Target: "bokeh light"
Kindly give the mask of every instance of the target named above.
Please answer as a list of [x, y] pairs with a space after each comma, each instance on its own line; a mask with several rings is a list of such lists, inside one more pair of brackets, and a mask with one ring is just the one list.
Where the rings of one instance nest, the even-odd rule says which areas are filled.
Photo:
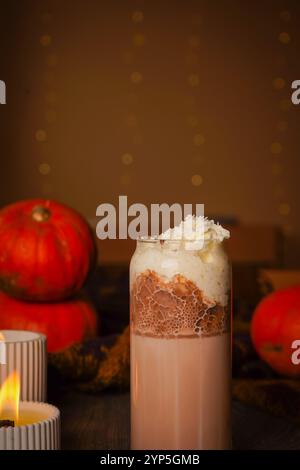
[[52, 38], [49, 34], [45, 34], [40, 37], [40, 44], [45, 47], [49, 46], [52, 42]]
[[278, 77], [273, 80], [273, 85], [274, 89], [279, 90], [284, 88], [285, 86], [285, 81], [282, 77]]
[[190, 86], [195, 87], [199, 85], [199, 76], [197, 74], [193, 73], [188, 76], [188, 82]]
[[128, 153], [126, 153], [121, 156], [122, 163], [125, 165], [131, 165], [133, 162], [133, 158], [132, 154]]
[[279, 204], [278, 209], [280, 215], [284, 216], [288, 216], [290, 214], [291, 210], [291, 208], [289, 204], [285, 202], [283, 202]]
[[278, 38], [281, 43], [286, 45], [290, 43], [291, 39], [291, 37], [289, 33], [287, 32], [281, 32], [278, 37]]
[[202, 134], [199, 133], [194, 136], [194, 143], [196, 146], [200, 146], [204, 144], [205, 140], [205, 138], [203, 134]]
[[198, 174], [194, 174], [191, 178], [191, 182], [193, 186], [199, 186], [203, 183], [203, 179], [201, 175]]
[[35, 135], [35, 139], [39, 142], [45, 142], [47, 139], [47, 134], [45, 130], [41, 129], [40, 129], [36, 131]]
[[143, 22], [144, 18], [144, 15], [142, 11], [141, 10], [137, 10], [132, 13], [132, 21], [135, 23], [139, 23]]
[[132, 83], [137, 84], [141, 83], [143, 79], [143, 77], [141, 73], [137, 71], [133, 71], [131, 75], [131, 79]]
[[51, 169], [50, 165], [48, 163], [44, 162], [42, 163], [40, 163], [38, 169], [40, 174], [44, 175], [48, 175], [50, 173]]
[[193, 127], [197, 127], [198, 123], [199, 125], [199, 121], [197, 117], [198, 116], [192, 115], [191, 115], [187, 117], [187, 122], [189, 126]]
[[276, 154], [280, 154], [282, 151], [282, 147], [281, 143], [277, 142], [273, 142], [270, 147], [271, 153]]

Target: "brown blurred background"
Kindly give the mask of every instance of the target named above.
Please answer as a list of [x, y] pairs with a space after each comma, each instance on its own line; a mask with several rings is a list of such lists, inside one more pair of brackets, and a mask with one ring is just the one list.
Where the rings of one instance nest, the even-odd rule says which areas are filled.
[[[230, 228], [232, 236], [227, 245], [233, 265], [233, 291], [234, 331], [233, 353], [234, 399], [299, 421], [300, 386], [283, 381], [255, 352], [249, 334], [251, 320], [258, 302], [270, 291], [300, 283], [300, 199], [299, 194], [300, 154], [300, 107], [291, 103], [291, 82], [300, 78], [300, 0], [228, 0], [223, 2], [215, 0], [0, 0], [0, 78], [7, 84], [7, 105], [0, 105], [1, 170], [0, 177], [0, 206], [20, 199], [38, 197], [53, 198], [66, 203], [80, 211], [96, 228], [96, 207], [103, 202], [117, 204], [119, 195], [128, 195], [128, 203], [204, 203], [206, 215], [213, 216]], [[128, 262], [134, 248], [133, 240], [99, 241], [99, 267], [85, 285], [85, 293], [96, 309], [100, 320], [99, 338], [95, 338], [95, 355], [99, 353], [99, 345], [122, 332], [128, 324]], [[238, 426], [255, 434], [263, 433], [262, 446], [266, 442], [267, 428], [277, 430], [272, 448], [290, 446], [293, 441], [286, 425], [283, 438], [272, 423], [257, 425], [251, 409]], [[82, 414], [82, 403], [92, 403], [79, 398], [79, 424]], [[72, 424], [76, 398], [70, 404]], [[53, 376], [53, 388], [57, 390], [57, 375]], [[78, 361], [75, 356], [74, 369], [77, 375]], [[125, 353], [130, 348], [125, 336]]]
[[[191, 0], [185, 1], [92, 0], [38, 1], [1, 0], [0, 77], [7, 84], [7, 104], [0, 107], [1, 166], [0, 187], [0, 205], [24, 198], [39, 197], [54, 198], [70, 204], [95, 223], [95, 208], [102, 202], [116, 203], [119, 194], [127, 194], [130, 202], [205, 203], [206, 213], [235, 223], [244, 229], [238, 236], [241, 244], [249, 225], [251, 231], [246, 243], [255, 258], [256, 248], [277, 264], [295, 268], [300, 262], [300, 200], [298, 193], [300, 139], [299, 134], [300, 108], [291, 104], [290, 82], [300, 78], [299, 56], [300, 36], [300, 5], [299, 1], [265, 0], [259, 2]], [[280, 233], [282, 237], [280, 246], [269, 247]]]

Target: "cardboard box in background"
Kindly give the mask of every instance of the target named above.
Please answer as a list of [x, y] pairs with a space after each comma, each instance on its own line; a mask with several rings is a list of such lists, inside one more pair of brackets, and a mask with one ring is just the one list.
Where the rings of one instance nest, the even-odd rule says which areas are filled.
[[293, 286], [300, 285], [300, 270], [289, 270], [281, 269], [283, 270], [273, 269], [260, 269], [258, 279], [262, 294], [266, 294], [275, 290], [282, 289]]

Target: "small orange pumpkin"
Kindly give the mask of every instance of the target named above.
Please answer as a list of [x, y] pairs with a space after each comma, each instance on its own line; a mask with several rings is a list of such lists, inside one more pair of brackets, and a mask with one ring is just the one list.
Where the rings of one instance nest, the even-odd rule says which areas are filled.
[[56, 352], [67, 348], [73, 344], [96, 335], [97, 331], [97, 316], [93, 307], [86, 301], [82, 299], [67, 300], [67, 301], [55, 303], [40, 303], [23, 302], [10, 297], [4, 293], [0, 291], [0, 329], [16, 329], [34, 331], [42, 333], [47, 336], [47, 348], [49, 352]]
[[10, 295], [22, 299], [32, 301], [50, 302], [65, 299], [76, 293], [82, 286], [95, 260], [95, 244], [89, 227], [81, 215], [72, 209], [60, 203], [49, 200], [36, 199], [18, 202], [3, 208], [0, 212], [0, 287]]
[[300, 340], [300, 286], [285, 288], [287, 289], [278, 290], [264, 298], [257, 307], [254, 313], [251, 325], [251, 333], [252, 341], [257, 352], [263, 360], [271, 366], [278, 373], [286, 376], [295, 377], [300, 377], [300, 365], [292, 363], [292, 355], [294, 351], [291, 344], [296, 340]]

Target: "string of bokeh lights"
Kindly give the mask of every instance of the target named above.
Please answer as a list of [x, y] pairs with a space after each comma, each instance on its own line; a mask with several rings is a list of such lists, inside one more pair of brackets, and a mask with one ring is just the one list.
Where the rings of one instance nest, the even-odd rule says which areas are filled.
[[[272, 158], [271, 170], [275, 181], [274, 185], [277, 208], [278, 212], [282, 219], [282, 228], [285, 235], [287, 236], [291, 234], [293, 230], [293, 228], [290, 222], [291, 210], [291, 205], [288, 201], [286, 191], [283, 184], [284, 173], [283, 154], [285, 153], [284, 146], [284, 134], [288, 129], [287, 114], [291, 107], [291, 102], [290, 97], [283, 97], [283, 94], [287, 89], [289, 93], [289, 88], [285, 78], [282, 76], [278, 76], [273, 79], [272, 85], [275, 92], [280, 94], [279, 109], [280, 114], [285, 115], [279, 119], [276, 126], [278, 132], [280, 133], [280, 137], [270, 144], [270, 150]], [[291, 40], [291, 36], [288, 31], [287, 33], [286, 28], [278, 34], [277, 40], [281, 49], [282, 55], [284, 52], [284, 48], [290, 44]], [[291, 14], [289, 11], [285, 10], [280, 12], [279, 16], [281, 24], [285, 24], [286, 27], [291, 20]], [[281, 56], [277, 66], [282, 67], [283, 71], [282, 75], [284, 75], [284, 67], [286, 63], [286, 58]]]
[[[139, 69], [134, 67], [137, 63], [136, 59], [138, 58], [145, 45], [146, 40], [145, 35], [142, 30], [142, 26], [144, 21], [144, 12], [140, 9], [136, 9], [131, 12], [130, 17], [130, 21], [134, 28], [129, 47], [124, 50], [122, 54], [122, 60], [125, 65], [130, 67], [129, 79], [132, 89], [128, 94], [127, 99], [128, 107], [128, 111], [125, 116], [124, 123], [130, 133], [132, 144], [135, 146], [142, 144], [143, 138], [139, 128], [139, 119], [137, 115], [136, 108], [138, 101], [138, 89], [143, 81], [143, 74]], [[127, 185], [131, 184], [132, 174], [130, 170], [134, 162], [134, 156], [132, 150], [128, 150], [121, 155], [121, 161], [124, 166], [127, 167], [125, 171], [123, 169], [120, 179], [121, 185]]]
[[[51, 34], [49, 34], [49, 28], [53, 18], [53, 14], [48, 11], [41, 14], [42, 23], [47, 27], [47, 31], [43, 32], [39, 38], [39, 45], [45, 50], [45, 63], [46, 69], [44, 79], [46, 87], [44, 98], [45, 103], [44, 114], [44, 120], [48, 125], [54, 123], [57, 117], [57, 113], [55, 106], [57, 99], [57, 94], [53, 88], [54, 78], [53, 70], [56, 66], [58, 61], [57, 55], [53, 49], [53, 38]], [[41, 186], [41, 191], [45, 197], [52, 192], [52, 185], [49, 179], [51, 172], [51, 164], [43, 159], [38, 166], [39, 173], [43, 179]], [[36, 130], [35, 134], [35, 138], [40, 147], [38, 151], [38, 155], [42, 154], [41, 144], [45, 146], [48, 140], [48, 132], [45, 125], [43, 127]]]
[[191, 130], [191, 143], [193, 147], [195, 171], [190, 177], [190, 182], [194, 187], [199, 188], [203, 183], [203, 176], [199, 171], [199, 167], [203, 161], [203, 152], [201, 150], [205, 142], [205, 138], [203, 131], [200, 127], [200, 118], [196, 110], [197, 96], [199, 91], [200, 81], [199, 69], [200, 57], [200, 51], [201, 39], [199, 33], [199, 26], [201, 25], [202, 19], [199, 14], [195, 14], [194, 13], [192, 23], [193, 32], [187, 36], [187, 50], [185, 58], [186, 65], [188, 70], [186, 80], [187, 80], [186, 84], [188, 88], [188, 94], [185, 101], [188, 110], [188, 114], [186, 118], [187, 124]]

